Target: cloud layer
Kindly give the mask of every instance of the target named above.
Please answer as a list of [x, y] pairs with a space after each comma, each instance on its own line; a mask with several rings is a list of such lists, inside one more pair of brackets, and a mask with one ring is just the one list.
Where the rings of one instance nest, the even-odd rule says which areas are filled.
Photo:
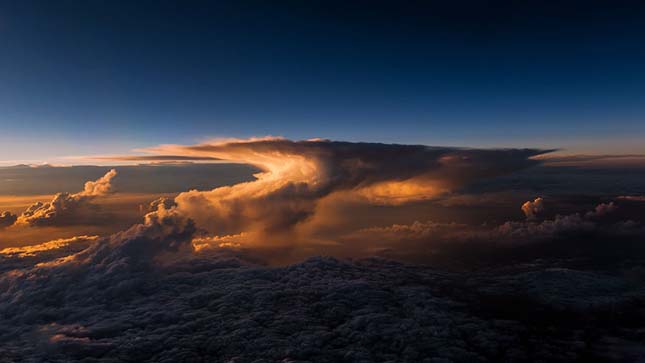
[[[416, 146], [263, 139], [212, 143], [193, 146], [164, 146], [155, 151], [165, 154], [212, 157], [252, 164], [261, 169], [256, 180], [205, 191], [188, 191], [174, 198], [153, 200], [142, 222], [108, 237], [85, 236], [51, 241], [35, 246], [0, 250], [0, 316], [5, 318], [0, 336], [0, 356], [7, 361], [116, 361], [332, 362], [555, 361], [633, 361], [645, 355], [640, 328], [645, 322], [645, 275], [639, 253], [645, 231], [641, 223], [621, 217], [622, 203], [643, 204], [622, 199], [602, 202], [586, 213], [577, 212], [553, 216], [545, 215], [543, 205], [550, 197], [528, 201], [521, 207], [527, 219], [520, 219], [519, 203], [512, 205], [519, 220], [479, 226], [458, 222], [425, 222], [376, 224], [356, 230], [355, 220], [362, 214], [355, 206], [383, 208], [395, 214], [405, 206], [428, 200], [472, 183], [534, 165], [530, 157], [542, 153], [538, 150], [481, 150]], [[495, 249], [529, 252], [528, 257], [511, 263], [459, 270], [457, 259], [448, 259], [449, 270], [400, 263], [380, 258], [356, 259], [351, 262], [317, 256], [289, 266], [268, 267], [260, 245], [275, 238], [285, 243], [267, 242], [278, 255], [288, 250], [285, 246], [315, 237], [305, 226], [312, 221], [351, 225], [350, 233], [336, 233], [336, 245], [326, 245], [326, 251], [358, 249], [362, 243], [369, 247], [354, 256], [369, 254], [385, 256], [393, 249], [411, 254], [441, 254], [443, 249], [459, 248], [460, 257], [471, 254], [480, 261]], [[44, 210], [54, 210], [55, 219], [87, 206], [92, 199], [110, 193], [113, 171], [74, 194], [59, 194]], [[574, 264], [586, 258], [584, 246], [599, 240], [630, 257], [612, 262], [610, 271], [585, 271]], [[575, 259], [544, 259], [537, 246], [548, 242], [571, 246]], [[337, 203], [350, 203], [350, 212], [335, 208]], [[308, 256], [321, 251], [303, 247]]]
[[[331, 258], [312, 258], [298, 264], [279, 268], [266, 268], [228, 257], [196, 254], [193, 258], [153, 265], [146, 259], [124, 257], [139, 256], [139, 252], [125, 246], [138, 240], [146, 245], [157, 238], [158, 219], [124, 237], [111, 252], [100, 248], [89, 254], [81, 252], [88, 260], [65, 259], [7, 272], [0, 277], [0, 314], [5, 317], [5, 328], [0, 334], [0, 352], [6, 361], [134, 361], [345, 362], [522, 361], [569, 361], [581, 359], [632, 361], [644, 352], [637, 340], [639, 323], [645, 321], [638, 312], [645, 300], [645, 290], [621, 277], [547, 266], [520, 267], [464, 274], [406, 265], [380, 259], [341, 261]], [[615, 309], [630, 319], [631, 324], [616, 322], [622, 329], [605, 329]]]

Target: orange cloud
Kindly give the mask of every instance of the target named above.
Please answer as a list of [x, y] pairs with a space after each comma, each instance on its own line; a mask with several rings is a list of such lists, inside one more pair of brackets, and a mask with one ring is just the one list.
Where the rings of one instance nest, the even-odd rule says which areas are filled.
[[53, 240], [51, 241], [35, 245], [5, 248], [0, 250], [0, 255], [6, 255], [18, 257], [24, 257], [33, 256], [39, 253], [46, 251], [60, 249], [76, 243], [83, 243], [97, 240], [99, 236], [78, 236], [70, 238]]
[[269, 137], [257, 139], [216, 141], [195, 145], [164, 145], [142, 151], [155, 155], [175, 155], [193, 158], [213, 158], [253, 165], [261, 170], [253, 181], [218, 188], [208, 191], [189, 191], [177, 195], [175, 209], [195, 221], [198, 227], [216, 236], [243, 235], [247, 241], [293, 241], [300, 238], [295, 234], [307, 228], [299, 228], [319, 212], [321, 201], [333, 195], [369, 204], [396, 205], [432, 198], [477, 180], [507, 173], [537, 164], [531, 157], [548, 151], [531, 149], [473, 149], [386, 144], [337, 142], [318, 139], [303, 141], [293, 141], [281, 138]]
[[36, 226], [61, 224], [65, 225], [70, 224], [84, 220], [83, 210], [93, 198], [109, 194], [112, 190], [111, 180], [117, 175], [116, 170], [112, 169], [103, 176], [95, 181], [90, 181], [86, 182], [82, 191], [73, 194], [65, 193], [57, 193], [49, 203], [37, 202], [29, 207], [18, 217], [16, 223], [20, 224]]
[[544, 209], [544, 203], [542, 198], [539, 197], [532, 201], [528, 201], [522, 204], [521, 208], [527, 219], [528, 220], [532, 220], [536, 219], [538, 214], [542, 213]]

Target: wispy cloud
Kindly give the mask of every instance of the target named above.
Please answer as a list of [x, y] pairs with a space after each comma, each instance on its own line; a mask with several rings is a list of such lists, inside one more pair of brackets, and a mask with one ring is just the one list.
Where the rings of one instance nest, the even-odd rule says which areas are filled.
[[546, 166], [578, 166], [601, 167], [609, 167], [614, 166], [625, 167], [636, 166], [641, 167], [645, 166], [645, 154], [601, 154], [597, 155], [581, 154], [563, 155], [554, 154], [550, 155], [545, 155], [537, 156], [536, 159], [542, 160]]

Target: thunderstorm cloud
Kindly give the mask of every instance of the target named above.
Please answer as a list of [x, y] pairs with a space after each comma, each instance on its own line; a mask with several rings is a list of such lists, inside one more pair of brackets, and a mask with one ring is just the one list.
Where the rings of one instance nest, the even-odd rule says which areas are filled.
[[375, 205], [398, 205], [430, 199], [473, 182], [523, 169], [538, 164], [532, 157], [548, 151], [532, 149], [474, 149], [387, 144], [338, 142], [325, 140], [294, 141], [278, 138], [264, 138], [244, 140], [229, 140], [188, 146], [166, 145], [146, 150], [150, 153], [164, 155], [183, 155], [189, 157], [208, 157], [252, 165], [261, 170], [253, 181], [202, 191], [193, 190], [179, 194], [175, 199], [177, 210], [195, 221], [198, 227], [216, 235], [232, 235], [248, 233], [264, 240], [288, 237], [295, 240], [294, 232], [298, 227], [315, 218], [322, 201], [332, 197]]

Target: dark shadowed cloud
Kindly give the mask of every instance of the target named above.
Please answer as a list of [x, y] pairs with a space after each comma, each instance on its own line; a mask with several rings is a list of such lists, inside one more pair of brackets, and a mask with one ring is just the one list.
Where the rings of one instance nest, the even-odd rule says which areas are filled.
[[[145, 361], [277, 361], [328, 362], [397, 361], [416, 362], [425, 359], [482, 362], [504, 359], [564, 362], [583, 357], [601, 360], [630, 361], [644, 353], [635, 339], [642, 318], [637, 312], [645, 297], [645, 291], [622, 276], [551, 266], [520, 266], [470, 273], [447, 272], [425, 267], [405, 265], [381, 259], [342, 261], [331, 258], [311, 258], [298, 264], [272, 269], [222, 254], [216, 255], [199, 254], [154, 265], [140, 254], [146, 249], [161, 251], [150, 244], [168, 247], [156, 232], [159, 220], [142, 225], [135, 233], [125, 233], [122, 240], [100, 241], [101, 248], [95, 247], [73, 259], [48, 256], [52, 262], [9, 262], [22, 267], [0, 276], [0, 311], [5, 317], [6, 328], [0, 334], [0, 352], [7, 361], [39, 360], [108, 362], [118, 359]], [[622, 324], [617, 332], [603, 329], [616, 307], [635, 324]], [[583, 321], [587, 335], [580, 337], [578, 321]], [[182, 241], [184, 232], [175, 235]], [[140, 250], [130, 244], [142, 244]]]
[[5, 212], [0, 213], [0, 229], [11, 226], [15, 223], [17, 219], [17, 215], [7, 211], [3, 211]]
[[570, 166], [593, 167], [641, 167], [645, 166], [645, 154], [618, 154], [596, 155], [582, 154], [580, 155], [550, 155], [541, 157], [545, 164], [551, 166]]

